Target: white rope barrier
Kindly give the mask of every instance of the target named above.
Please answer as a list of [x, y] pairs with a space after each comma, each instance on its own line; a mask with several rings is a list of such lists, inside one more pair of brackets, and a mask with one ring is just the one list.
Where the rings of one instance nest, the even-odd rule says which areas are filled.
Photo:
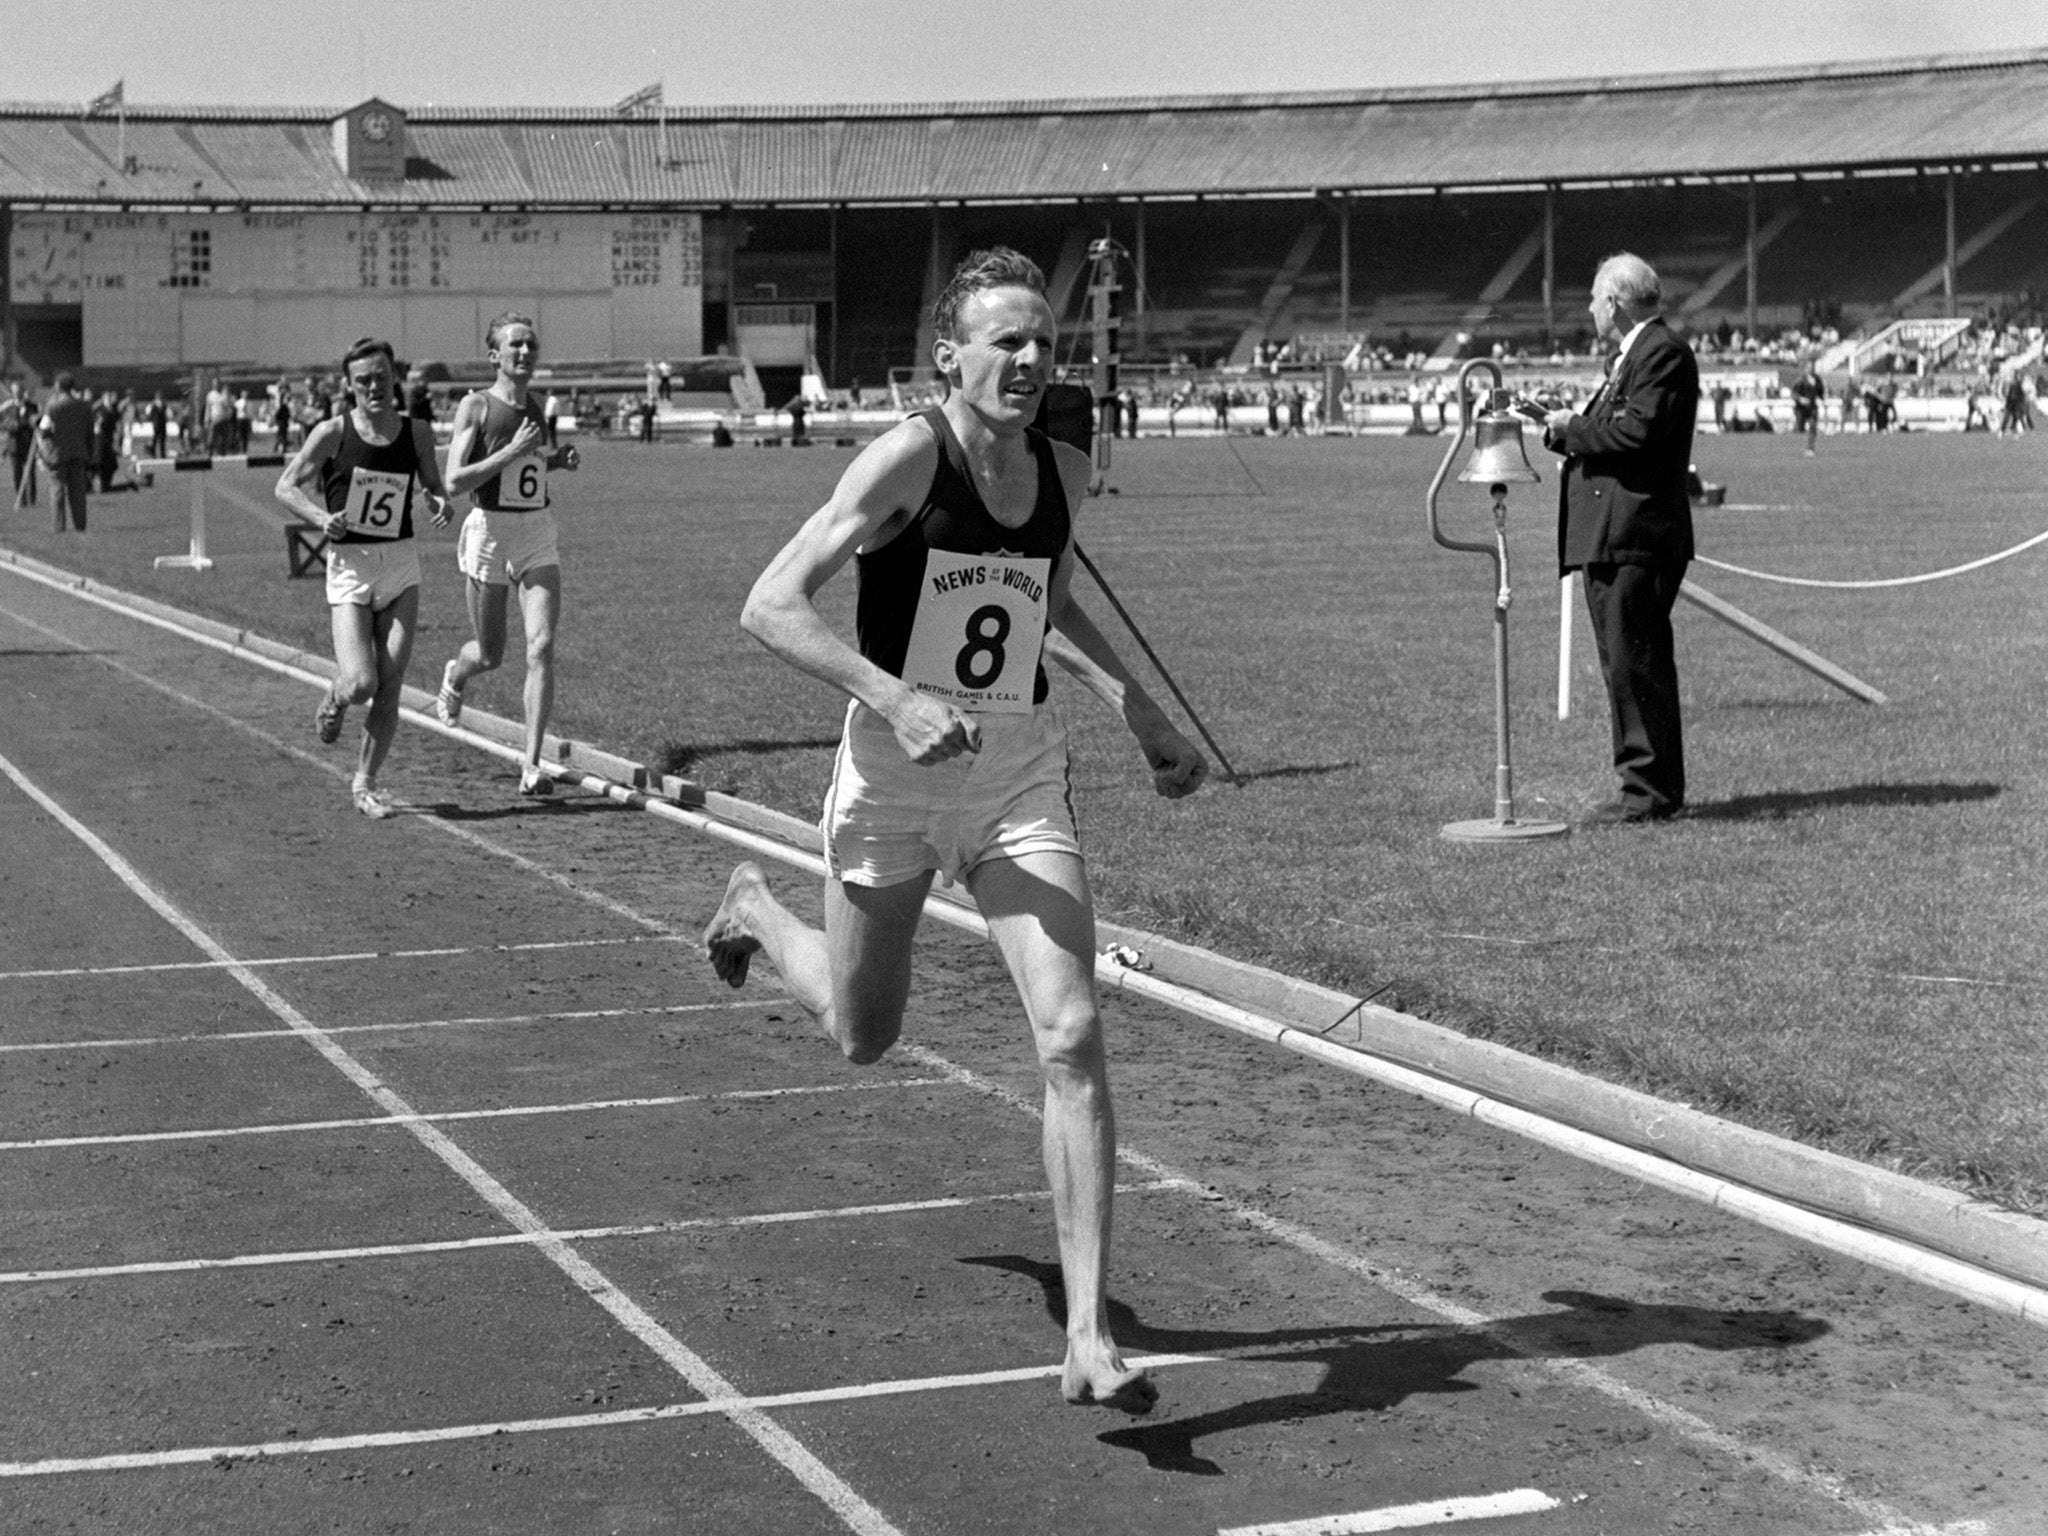
[[1929, 582], [1970, 572], [2010, 558], [2048, 540], [2048, 531], [2044, 531], [2006, 550], [1964, 564], [1941, 570], [1905, 577], [1865, 580], [1831, 580], [1797, 577], [1759, 571], [1696, 554], [1694, 558], [1699, 562], [1729, 572], [1768, 582], [1802, 587], [1847, 590], [1862, 590], [1901, 587]]

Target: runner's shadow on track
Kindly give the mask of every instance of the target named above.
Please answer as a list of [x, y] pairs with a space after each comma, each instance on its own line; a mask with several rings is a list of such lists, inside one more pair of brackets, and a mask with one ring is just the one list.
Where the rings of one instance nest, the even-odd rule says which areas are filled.
[[90, 649], [22, 647], [18, 648], [0, 649], [0, 659], [19, 657], [36, 657], [83, 658], [122, 654], [119, 650], [110, 648], [102, 649]]
[[1262, 780], [1295, 778], [1327, 775], [1353, 771], [1362, 766], [1358, 760], [1347, 760], [1333, 763], [1319, 764], [1289, 765], [1238, 772], [1235, 780], [1240, 786]]
[[418, 806], [416, 813], [453, 822], [484, 822], [530, 816], [560, 817], [610, 813], [631, 810], [630, 806], [596, 796], [556, 796], [485, 808], [466, 807], [454, 802], [441, 802]]
[[[1412, 1395], [1472, 1392], [1479, 1385], [1461, 1378], [1465, 1368], [1484, 1361], [1530, 1359], [1599, 1359], [1675, 1342], [1714, 1352], [1786, 1348], [1810, 1342], [1831, 1331], [1826, 1321], [1791, 1311], [1718, 1309], [1668, 1304], [1642, 1304], [1589, 1292], [1553, 1289], [1541, 1298], [1566, 1310], [1499, 1319], [1485, 1328], [1432, 1324], [1280, 1329], [1263, 1331], [1159, 1328], [1141, 1322], [1128, 1305], [1112, 1299], [1107, 1303], [1114, 1336], [1127, 1351], [1194, 1354], [1228, 1352], [1233, 1360], [1280, 1364], [1320, 1363], [1325, 1373], [1313, 1389], [1254, 1399], [1192, 1417], [1113, 1430], [1098, 1437], [1103, 1444], [1142, 1453], [1151, 1469], [1218, 1477], [1223, 1469], [1195, 1449], [1202, 1437], [1333, 1413], [1385, 1412]], [[1065, 1297], [1058, 1266], [1014, 1255], [961, 1259], [965, 1263], [1014, 1272], [1038, 1283], [1054, 1323], [1065, 1327]]]
[[1778, 820], [1835, 809], [1854, 807], [1919, 807], [1987, 800], [2002, 794], [2003, 786], [1997, 784], [1932, 782], [1900, 784], [1869, 783], [1815, 791], [1766, 793], [1691, 804], [1683, 814], [1687, 820]]

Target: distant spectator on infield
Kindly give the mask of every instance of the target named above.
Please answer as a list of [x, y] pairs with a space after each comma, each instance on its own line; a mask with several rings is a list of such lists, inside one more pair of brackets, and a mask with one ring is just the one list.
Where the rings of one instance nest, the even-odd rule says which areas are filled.
[[233, 401], [223, 383], [217, 376], [205, 397], [205, 416], [207, 439], [207, 452], [216, 456], [231, 452]]
[[[451, 493], [471, 493], [475, 504], [461, 527], [457, 561], [464, 576], [473, 636], [445, 666], [435, 704], [437, 716], [449, 726], [459, 722], [466, 682], [503, 664], [510, 593], [516, 585], [527, 648], [523, 695], [525, 749], [518, 787], [522, 797], [551, 796], [555, 784], [541, 763], [554, 694], [555, 634], [561, 603], [560, 556], [548, 482], [550, 470], [575, 470], [581, 460], [574, 445], [547, 451], [542, 407], [529, 393], [539, 349], [538, 331], [530, 318], [509, 310], [492, 321], [485, 341], [498, 374], [487, 390], [469, 393], [457, 407], [448, 458]], [[641, 407], [651, 414], [650, 398]]]
[[1791, 387], [1794, 412], [1794, 430], [1806, 434], [1805, 454], [1815, 454], [1821, 412], [1827, 396], [1826, 386], [1819, 376], [1813, 363], [1809, 361]]
[[54, 490], [55, 533], [65, 533], [68, 519], [75, 530], [83, 533], [87, 526], [87, 500], [95, 453], [94, 412], [90, 399], [75, 389], [73, 377], [67, 372], [56, 376], [54, 391], [38, 423], [39, 456], [51, 473]]
[[0, 446], [4, 446], [11, 463], [11, 493], [19, 502], [23, 478], [34, 438], [34, 418], [29, 402], [25, 399], [19, 382], [10, 382], [5, 395], [0, 397]]

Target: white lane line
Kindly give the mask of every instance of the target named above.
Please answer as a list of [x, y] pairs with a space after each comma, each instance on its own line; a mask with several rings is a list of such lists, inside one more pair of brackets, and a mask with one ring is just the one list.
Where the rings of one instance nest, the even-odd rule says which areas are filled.
[[286, 1123], [0, 1141], [0, 1152], [49, 1150], [91, 1146], [122, 1145], [320, 1132], [334, 1130], [402, 1126], [410, 1128], [425, 1124], [681, 1106], [689, 1104], [764, 1100], [785, 1097], [952, 1086], [951, 1079], [940, 1076], [771, 1088], [453, 1111], [421, 1112]]
[[[493, 1016], [474, 1016], [327, 1026], [328, 1034], [335, 1035], [570, 1022], [588, 1022], [712, 1012], [735, 1012], [787, 1005], [781, 998], [760, 995], [713, 1003], [622, 1007]], [[296, 1038], [290, 1029], [265, 1029], [126, 1038], [109, 1038], [0, 1044], [0, 1054], [80, 1050], [97, 1051], [118, 1048]]]
[[[551, 1234], [540, 1217], [440, 1130], [420, 1120], [410, 1104], [252, 971], [232, 964], [228, 972], [282, 1021], [302, 1034], [311, 1046], [391, 1117], [409, 1117], [406, 1129], [515, 1228], [534, 1235], [537, 1250], [777, 1462], [859, 1536], [903, 1536], [897, 1527], [788, 1431], [745, 1398], [732, 1383], [689, 1348], [571, 1246]], [[0, 770], [94, 853], [127, 887], [211, 958], [232, 962], [232, 955], [88, 828], [0, 755]]]
[[[575, 949], [645, 943], [670, 943], [683, 941], [684, 934], [660, 933], [573, 940], [274, 957], [243, 960], [238, 963], [253, 969], [396, 960]], [[0, 972], [0, 981], [118, 976], [223, 969], [220, 961], [198, 961], [24, 970]]]
[[1535, 1489], [1520, 1489], [1483, 1496], [1460, 1497], [1300, 1520], [1219, 1529], [1218, 1536], [1358, 1536], [1476, 1520], [1542, 1512], [1559, 1507], [1559, 1501]]
[[[1931, 1528], [1911, 1520], [1881, 1501], [1855, 1494], [1841, 1479], [1803, 1465], [1774, 1450], [1726, 1432], [1694, 1414], [1580, 1360], [1529, 1353], [1517, 1336], [1520, 1330], [1452, 1300], [1314, 1232], [1228, 1196], [1156, 1158], [1125, 1145], [1119, 1147], [1118, 1160], [1155, 1178], [1184, 1188], [1237, 1221], [1349, 1273], [1454, 1326], [1483, 1335], [1514, 1360], [1620, 1403], [1683, 1439], [1759, 1470], [1784, 1484], [1824, 1500], [1884, 1529], [1886, 1536], [1940, 1536]], [[896, 1052], [1035, 1119], [1043, 1117], [1040, 1105], [924, 1046], [902, 1040]]]
[[[318, 1250], [276, 1251], [227, 1257], [152, 1261], [61, 1269], [0, 1272], [0, 1285], [88, 1280], [450, 1253], [529, 1244], [536, 1240], [533, 1234], [518, 1232], [477, 1237]], [[993, 1204], [1050, 1200], [1049, 1190], [1020, 1192], [721, 1217], [690, 1218], [660, 1223], [553, 1230], [550, 1235], [568, 1243], [650, 1237], [693, 1231], [745, 1228], [935, 1212]], [[1177, 1188], [1170, 1180], [1116, 1185], [1118, 1195], [1134, 1195]]]
[[[1056, 1364], [938, 1377], [914, 1378], [719, 1401], [683, 1403], [536, 1419], [450, 1426], [438, 1428], [81, 1457], [0, 1463], [0, 1476], [17, 1478], [82, 1473], [141, 1470], [292, 1455], [324, 1454], [420, 1445], [508, 1435], [616, 1427], [742, 1411], [760, 1415], [772, 1410], [1057, 1378], [1064, 1366]], [[1128, 1357], [1131, 1366], [1153, 1369], [1221, 1363], [1222, 1356], [1166, 1354]]]
[[[184, 706], [205, 715], [342, 784], [349, 783], [354, 770], [280, 737], [113, 657], [93, 652], [75, 639], [0, 604], [0, 615], [91, 657], [95, 661]], [[440, 817], [417, 818], [438, 831], [462, 841], [653, 935], [695, 942], [701, 935], [683, 932], [647, 916], [627, 904], [584, 885], [476, 832]], [[82, 589], [0, 562], [0, 570], [57, 590], [63, 594], [106, 609], [129, 620], [162, 629], [193, 643], [222, 652], [285, 676], [323, 688], [330, 682], [327, 678], [241, 648]], [[401, 712], [434, 730], [445, 731], [437, 723], [408, 709]]]

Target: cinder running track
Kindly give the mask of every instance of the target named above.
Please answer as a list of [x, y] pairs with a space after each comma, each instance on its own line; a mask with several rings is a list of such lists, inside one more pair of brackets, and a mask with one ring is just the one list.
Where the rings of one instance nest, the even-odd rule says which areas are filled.
[[504, 767], [408, 727], [385, 782], [420, 813], [373, 825], [346, 803], [355, 722], [337, 750], [312, 744], [309, 689], [0, 571], [0, 1358], [0, 1530], [21, 1531], [1347, 1532], [1466, 1523], [1484, 1533], [2037, 1531], [2048, 1509], [2041, 1333], [1831, 1259], [1123, 998], [1109, 1003], [1125, 1161], [1112, 1279], [1125, 1351], [1156, 1360], [1164, 1400], [1143, 1420], [1059, 1401], [1060, 1301], [1023, 1022], [990, 951], [929, 929], [906, 1046], [876, 1070], [846, 1068], [769, 982], [723, 990], [695, 953], [730, 854], [609, 802], [517, 803]]

